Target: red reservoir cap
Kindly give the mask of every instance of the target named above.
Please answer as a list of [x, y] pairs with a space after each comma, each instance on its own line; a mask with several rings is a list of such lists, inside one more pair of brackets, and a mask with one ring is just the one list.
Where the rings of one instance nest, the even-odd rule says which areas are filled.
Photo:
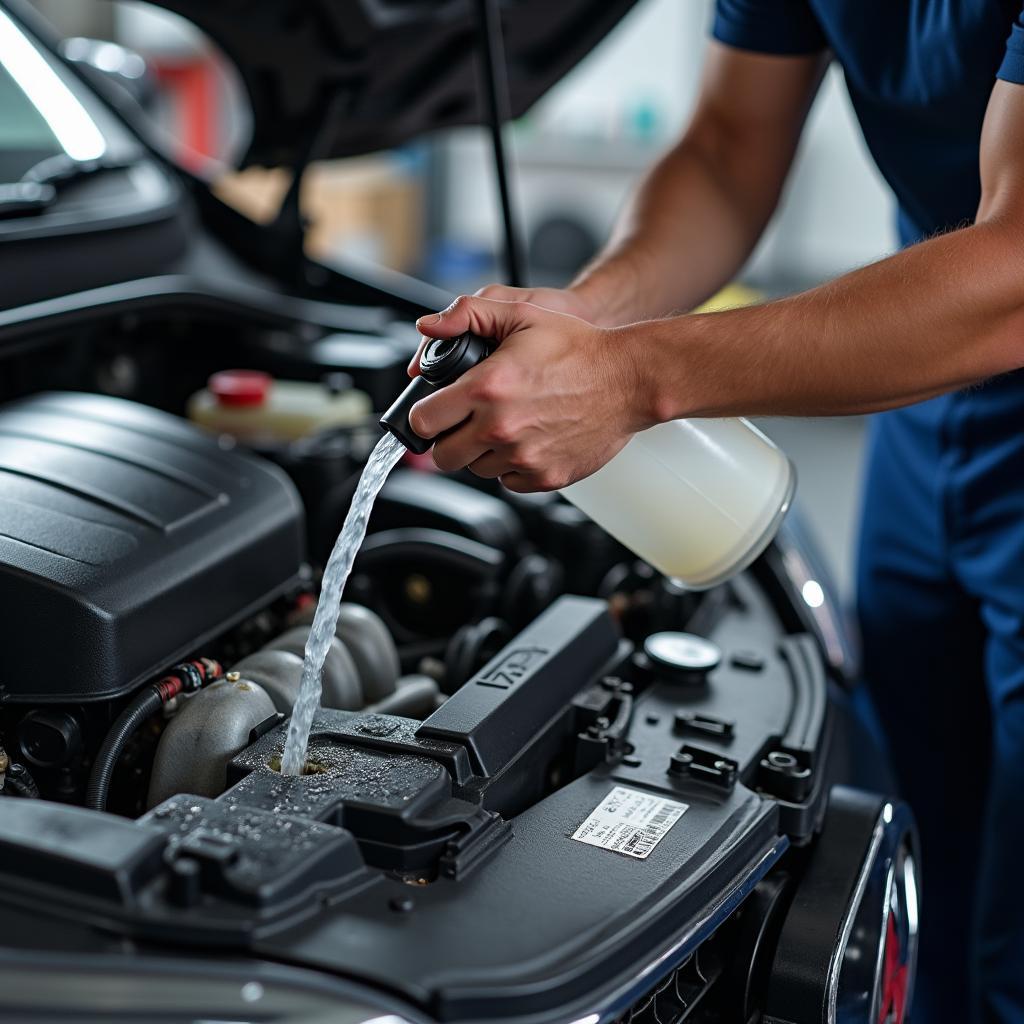
[[273, 376], [261, 371], [238, 369], [218, 371], [208, 379], [208, 388], [220, 405], [235, 407], [263, 405], [273, 383]]

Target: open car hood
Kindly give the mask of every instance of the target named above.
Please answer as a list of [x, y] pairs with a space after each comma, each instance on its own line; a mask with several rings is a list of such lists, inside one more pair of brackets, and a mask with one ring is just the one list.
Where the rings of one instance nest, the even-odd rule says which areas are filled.
[[[476, 0], [300, 0], [291, 4], [273, 0], [156, 0], [161, 6], [177, 12], [204, 30], [236, 65], [250, 97], [253, 115], [253, 136], [242, 164], [291, 165], [313, 148], [316, 158], [340, 157], [389, 148], [437, 128], [477, 123], [483, 119], [479, 93], [477, 6]], [[637, 2], [631, 0], [500, 0], [508, 74], [511, 116], [521, 115], [586, 55]]]

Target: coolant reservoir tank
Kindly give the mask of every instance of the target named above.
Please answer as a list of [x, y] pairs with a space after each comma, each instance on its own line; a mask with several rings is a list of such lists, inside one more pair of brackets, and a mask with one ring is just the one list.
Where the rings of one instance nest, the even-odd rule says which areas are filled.
[[[596, 473], [561, 490], [562, 495], [643, 560], [688, 589], [704, 589], [716, 585], [748, 566], [771, 542], [791, 502], [795, 487], [795, 469], [782, 451], [744, 418], [726, 419], [682, 419], [660, 424], [633, 436], [623, 449]], [[455, 339], [430, 341], [421, 358], [420, 373], [380, 421], [412, 451], [425, 452], [434, 441], [416, 436], [409, 426], [408, 415], [413, 403], [449, 383], [493, 352], [497, 343], [468, 334]]]
[[282, 443], [299, 439], [329, 428], [355, 426], [365, 421], [371, 412], [369, 395], [352, 387], [339, 388], [322, 383], [276, 379], [260, 370], [230, 369], [213, 374], [205, 388], [193, 394], [188, 403], [188, 415], [191, 420], [215, 432], [229, 434], [248, 443]]

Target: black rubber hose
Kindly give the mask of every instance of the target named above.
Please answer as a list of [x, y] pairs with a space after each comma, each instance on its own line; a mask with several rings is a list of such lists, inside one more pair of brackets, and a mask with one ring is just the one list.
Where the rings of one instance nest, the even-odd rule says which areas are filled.
[[6, 773], [3, 791], [23, 798], [38, 798], [40, 794], [36, 782], [27, 768], [20, 764], [11, 764]]
[[86, 807], [105, 811], [111, 779], [115, 766], [128, 742], [146, 720], [159, 711], [163, 703], [159, 689], [154, 685], [143, 690], [128, 704], [109, 730], [97, 755], [90, 775], [86, 796]]

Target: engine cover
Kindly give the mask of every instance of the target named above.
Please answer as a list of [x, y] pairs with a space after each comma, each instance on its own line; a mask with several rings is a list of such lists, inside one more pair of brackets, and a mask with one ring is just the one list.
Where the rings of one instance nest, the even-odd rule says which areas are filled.
[[215, 440], [173, 416], [123, 400], [86, 394], [50, 393], [0, 407], [0, 602], [5, 640], [0, 702], [92, 701], [119, 695], [272, 599], [296, 579], [304, 551], [301, 504], [291, 484], [276, 467], [249, 455], [222, 449]]

